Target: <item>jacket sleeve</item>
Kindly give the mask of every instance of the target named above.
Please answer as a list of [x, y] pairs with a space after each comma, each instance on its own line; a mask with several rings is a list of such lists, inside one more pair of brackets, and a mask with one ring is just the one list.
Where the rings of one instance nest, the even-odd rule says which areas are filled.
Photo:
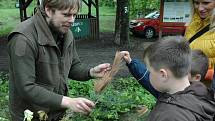
[[69, 76], [67, 76], [71, 79], [82, 81], [85, 81], [91, 79], [91, 75], [90, 77], [89, 72], [90, 68], [89, 67], [82, 64], [80, 60], [76, 50], [75, 43], [73, 45], [73, 51], [72, 49], [73, 57], [72, 64], [70, 69]]
[[142, 63], [137, 59], [133, 59], [130, 64], [127, 64], [127, 66], [130, 72], [142, 86], [154, 96], [157, 98], [159, 96], [160, 92], [154, 89], [149, 80], [149, 77], [150, 73], [146, 67], [144, 63]]
[[39, 85], [35, 83], [37, 78], [36, 76], [35, 67], [37, 52], [35, 49], [35, 47], [24, 35], [20, 34], [16, 34], [9, 40], [8, 47], [8, 51], [10, 63], [10, 75], [12, 75], [10, 78], [10, 82], [12, 87], [17, 90], [18, 95], [22, 97], [23, 99], [29, 101], [27, 102], [33, 103], [40, 106], [51, 108], [60, 108], [61, 101], [63, 96], [55, 93], [50, 90], [50, 91], [46, 88]]

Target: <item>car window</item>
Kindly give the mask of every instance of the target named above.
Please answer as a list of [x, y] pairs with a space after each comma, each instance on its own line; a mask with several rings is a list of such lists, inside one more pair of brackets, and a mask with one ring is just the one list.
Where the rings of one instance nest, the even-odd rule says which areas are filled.
[[146, 18], [151, 19], [155, 19], [159, 17], [159, 15], [158, 11], [156, 11], [151, 13], [150, 13], [143, 18]]
[[152, 17], [155, 19], [159, 18], [159, 14], [156, 14]]

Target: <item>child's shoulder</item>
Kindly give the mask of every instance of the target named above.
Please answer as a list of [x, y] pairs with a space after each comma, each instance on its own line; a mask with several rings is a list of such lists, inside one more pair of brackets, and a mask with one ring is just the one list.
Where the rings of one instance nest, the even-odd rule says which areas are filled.
[[[159, 121], [177, 121], [190, 120], [194, 120], [195, 118], [195, 116], [194, 116], [192, 111], [185, 109], [183, 105], [182, 107], [179, 103], [177, 103], [178, 100], [173, 101], [171, 98], [166, 98], [166, 100], [158, 100], [157, 104], [154, 108], [153, 112], [149, 115], [150, 121], [152, 121], [150, 120], [156, 121], [157, 118], [159, 118]], [[187, 119], [188, 118], [190, 119]]]

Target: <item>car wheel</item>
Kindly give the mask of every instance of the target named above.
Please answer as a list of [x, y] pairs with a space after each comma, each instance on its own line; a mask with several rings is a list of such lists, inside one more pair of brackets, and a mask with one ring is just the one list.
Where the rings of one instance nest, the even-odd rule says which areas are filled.
[[145, 31], [145, 37], [148, 39], [152, 38], [153, 36], [154, 38], [155, 32], [152, 28], [146, 28]]

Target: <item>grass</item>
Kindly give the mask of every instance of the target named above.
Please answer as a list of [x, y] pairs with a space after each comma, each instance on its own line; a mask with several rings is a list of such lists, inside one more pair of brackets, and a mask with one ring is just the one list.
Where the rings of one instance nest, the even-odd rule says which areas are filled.
[[[108, 16], [106, 15], [111, 16], [115, 16], [116, 10], [117, 9], [113, 7], [101, 6], [103, 7], [99, 7], [99, 10], [100, 16]], [[83, 4], [81, 9], [80, 12], [82, 14], [87, 14], [88, 12], [88, 7], [84, 4]], [[96, 13], [96, 9], [92, 7], [92, 11], [91, 11], [94, 16]]]
[[10, 8], [10, 9], [15, 7], [15, 4], [17, 0], [0, 0], [0, 6], [1, 10], [3, 7], [4, 9], [7, 8], [7, 9]]
[[100, 16], [100, 32], [114, 32], [115, 26], [115, 16]]
[[[100, 32], [113, 32], [115, 28], [115, 22], [116, 8], [112, 7], [108, 7], [104, 6], [103, 7], [99, 7], [99, 12], [100, 28]], [[86, 5], [84, 3], [80, 12], [80, 14], [86, 14], [88, 13], [88, 9]], [[94, 9], [92, 9], [92, 13], [95, 17], [96, 14], [96, 10]]]
[[0, 9], [1, 16], [0, 19], [0, 36], [5, 36], [18, 24], [20, 20], [19, 19], [19, 13], [18, 9]]

